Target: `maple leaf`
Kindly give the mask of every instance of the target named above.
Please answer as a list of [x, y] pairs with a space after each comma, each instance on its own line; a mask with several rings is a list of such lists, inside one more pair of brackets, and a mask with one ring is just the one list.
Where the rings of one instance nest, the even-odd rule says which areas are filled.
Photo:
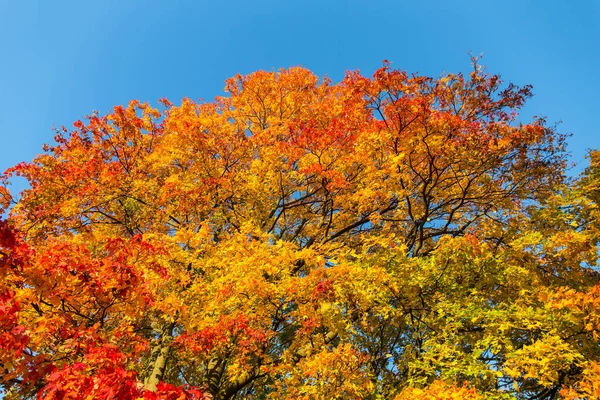
[[[432, 78], [393, 69], [387, 60], [370, 78], [351, 71], [337, 84], [300, 67], [235, 76], [226, 82], [226, 95], [206, 103], [184, 99], [179, 106], [161, 98], [159, 110], [136, 100], [105, 115], [95, 113], [58, 132], [53, 143], [31, 161], [12, 166], [0, 179], [0, 213], [12, 206], [0, 228], [0, 382], [7, 398], [84, 399], [383, 398], [422, 399], [597, 398], [600, 326], [598, 271], [600, 159], [598, 151], [590, 151], [590, 164], [577, 180], [565, 180], [565, 136], [536, 119], [528, 123], [517, 121], [518, 112], [531, 95], [531, 87], [505, 84], [474, 61], [473, 72]], [[30, 188], [13, 199], [6, 186], [14, 175], [27, 179]]]

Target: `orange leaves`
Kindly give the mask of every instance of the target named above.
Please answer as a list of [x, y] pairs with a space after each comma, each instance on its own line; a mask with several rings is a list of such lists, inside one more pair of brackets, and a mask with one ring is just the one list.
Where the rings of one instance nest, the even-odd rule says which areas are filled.
[[[127, 241], [119, 238], [108, 242], [104, 247], [86, 246], [80, 243], [54, 239], [35, 247], [35, 251], [26, 252], [16, 247], [22, 256], [20, 268], [4, 279], [2, 283], [14, 286], [8, 292], [13, 317], [2, 326], [3, 330], [0, 335], [5, 345], [11, 344], [6, 339], [11, 338], [12, 354], [1, 352], [13, 360], [4, 363], [8, 376], [15, 376], [27, 383], [24, 389], [42, 379], [47, 368], [55, 363], [63, 372], [49, 376], [44, 398], [61, 398], [79, 393], [83, 396], [88, 385], [99, 385], [104, 388], [96, 394], [97, 398], [111, 398], [118, 394], [127, 397], [128, 385], [136, 388], [137, 382], [129, 383], [133, 377], [132, 373], [112, 366], [93, 377], [89, 376], [76, 361], [81, 355], [89, 362], [100, 355], [110, 356], [111, 352], [105, 348], [94, 350], [96, 344], [110, 341], [113, 349], [118, 346], [134, 359], [147, 351], [145, 339], [133, 333], [133, 317], [148, 307], [151, 296], [142, 280], [145, 275], [142, 266], [154, 252], [154, 247], [137, 238]], [[74, 362], [73, 366], [61, 368], [66, 358]], [[16, 300], [27, 305], [27, 309], [21, 312]], [[109, 387], [117, 388], [115, 393], [102, 392]], [[125, 359], [125, 355], [119, 355], [121, 364]], [[130, 264], [134, 257], [138, 266]], [[151, 263], [146, 265], [150, 270], [154, 268]], [[118, 392], [121, 385], [126, 392]], [[26, 367], [40, 363], [36, 368]]]
[[584, 364], [582, 375], [579, 381], [571, 383], [560, 391], [561, 397], [568, 400], [591, 399], [600, 398], [600, 364], [596, 361], [591, 361]]
[[312, 107], [314, 93], [327, 87], [327, 81], [318, 86], [318, 78], [308, 70], [298, 67], [276, 72], [259, 71], [246, 76], [239, 75], [226, 81], [226, 91], [232, 95], [232, 105], [248, 123], [248, 128], [253, 132], [283, 123], [299, 114], [307, 112], [303, 108]]
[[4, 213], [4, 212], [9, 206], [12, 199], [12, 195], [11, 197], [10, 192], [7, 187], [1, 186], [0, 187], [0, 213]]
[[567, 287], [559, 287], [549, 294], [545, 293], [541, 293], [542, 300], [550, 307], [560, 310], [565, 309], [575, 325], [581, 327], [584, 331], [589, 332], [597, 339], [600, 337], [600, 313], [597, 311], [600, 310], [600, 285], [596, 284], [583, 292]]
[[598, 350], [598, 273], [592, 267], [597, 257], [597, 156], [573, 192], [564, 180], [563, 136], [538, 121], [520, 126], [514, 119], [531, 90], [505, 84], [475, 63], [471, 75], [449, 74], [436, 79], [393, 70], [387, 61], [371, 78], [352, 71], [338, 84], [300, 68], [240, 75], [226, 81], [228, 95], [205, 103], [185, 99], [177, 106], [162, 98], [160, 111], [137, 101], [75, 123], [72, 133], [63, 128], [41, 156], [12, 168], [0, 180], [0, 212], [14, 202], [5, 186], [12, 175], [25, 177], [31, 186], [12, 207], [8, 222], [0, 222], [0, 357], [4, 370], [0, 382], [16, 396], [50, 398], [186, 399], [209, 393], [211, 398], [415, 398], [460, 399], [538, 397], [562, 389], [570, 396], [592, 396]]
[[332, 148], [351, 149], [358, 135], [360, 127], [356, 127], [348, 126], [347, 118], [333, 118], [326, 127], [320, 126], [319, 122], [314, 120], [299, 121], [290, 128], [290, 135], [289, 142], [293, 145], [306, 150], [314, 154], [318, 154]]
[[[143, 242], [134, 240], [126, 241], [119, 238], [111, 240], [102, 248], [96, 249], [95, 255], [84, 244], [66, 243], [55, 243], [49, 242], [47, 247], [38, 253], [32, 262], [39, 266], [39, 270], [30, 272], [40, 274], [31, 282], [52, 303], [66, 301], [78, 309], [87, 305], [89, 300], [93, 300], [96, 305], [103, 305], [107, 306], [115, 302], [124, 300], [138, 302], [138, 306], [143, 306], [148, 295], [144, 290], [142, 282], [145, 272], [141, 267], [142, 260], [149, 255], [143, 247]], [[129, 263], [134, 257], [139, 264], [135, 266]], [[155, 268], [151, 262], [148, 267]]]

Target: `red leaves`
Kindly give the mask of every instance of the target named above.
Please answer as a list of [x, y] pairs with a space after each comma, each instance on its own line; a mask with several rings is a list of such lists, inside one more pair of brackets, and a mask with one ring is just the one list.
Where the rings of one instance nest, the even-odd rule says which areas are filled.
[[316, 120], [300, 121], [290, 127], [290, 143], [300, 148], [315, 152], [322, 151], [329, 148], [338, 148], [347, 149], [351, 148], [358, 135], [359, 132], [362, 127], [358, 122], [351, 119], [342, 114], [340, 117], [333, 117], [325, 128]]
[[0, 249], [11, 249], [15, 247], [16, 243], [16, 239], [13, 231], [6, 222], [0, 219]]
[[26, 328], [18, 323], [18, 318], [21, 307], [14, 297], [14, 293], [8, 290], [0, 290], [0, 361], [6, 362], [8, 357], [13, 359], [9, 361], [15, 361], [27, 344], [29, 339]]
[[85, 125], [84, 124], [81, 120], [78, 120], [73, 123], [73, 124], [76, 128], [80, 130], [84, 130], [85, 129]]
[[113, 399], [132, 400], [142, 398], [152, 400], [166, 399], [173, 400], [202, 399], [204, 395], [195, 387], [179, 387], [161, 382], [157, 386], [157, 392], [145, 390], [135, 371], [129, 370], [125, 368], [126, 356], [114, 346], [105, 344], [101, 346], [88, 348], [82, 361], [73, 363], [54, 370], [47, 378], [47, 383], [38, 394], [38, 399], [55, 400], [67, 399], [80, 400], [92, 398], [97, 399]]
[[159, 98], [159, 103], [161, 103], [165, 108], [169, 108], [173, 106], [173, 103], [169, 101], [169, 100], [165, 98], [161, 98], [160, 100]]
[[[11, 211], [10, 225], [0, 221], [0, 342], [1, 384], [27, 398], [42, 386], [39, 398], [58, 399], [182, 399], [203, 397], [196, 388], [176, 386], [184, 382], [205, 382], [213, 397], [335, 397], [360, 398], [370, 395], [393, 399], [395, 389], [440, 375], [474, 377], [493, 387], [505, 355], [489, 343], [524, 343], [507, 330], [487, 329], [465, 301], [476, 296], [481, 307], [493, 304], [498, 315], [514, 306], [500, 297], [531, 290], [526, 270], [539, 260], [503, 253], [519, 251], [515, 243], [537, 203], [535, 197], [555, 190], [547, 176], [561, 174], [561, 136], [539, 124], [512, 126], [514, 115], [530, 92], [510, 85], [502, 92], [500, 79], [476, 67], [471, 76], [449, 75], [436, 79], [395, 71], [386, 61], [371, 79], [352, 71], [339, 85], [301, 68], [239, 76], [227, 81], [229, 97], [202, 104], [186, 99], [177, 107], [164, 98], [161, 112], [135, 100], [105, 116], [94, 114], [74, 124], [74, 131], [56, 136], [56, 145], [45, 147], [46, 154], [12, 168], [7, 174], [26, 177], [31, 187]], [[581, 284], [577, 291], [554, 295], [552, 312], [581, 314], [585, 329], [571, 337], [596, 334], [600, 322], [595, 316], [599, 296]], [[482, 356], [499, 357], [491, 374], [458, 361], [463, 341], [470, 361]], [[1, 190], [0, 210], [10, 206], [9, 193]], [[166, 380], [150, 393], [142, 383], [148, 375], [147, 387], [155, 387], [156, 375]], [[579, 262], [571, 262], [574, 277]], [[443, 356], [425, 359], [436, 351]]]
[[216, 346], [222, 345], [227, 343], [227, 337], [218, 327], [207, 327], [198, 332], [192, 333], [185, 333], [176, 339], [176, 344], [184, 348], [191, 350], [195, 353], [202, 354], [206, 354], [212, 350]]
[[312, 297], [315, 299], [323, 298], [328, 299], [332, 298], [335, 294], [333, 286], [333, 279], [321, 279], [317, 284], [313, 290]]
[[70, 399], [87, 399], [90, 395], [98, 399], [135, 399], [139, 397], [140, 393], [136, 379], [136, 374], [131, 371], [126, 371], [122, 368], [106, 367], [95, 370], [93, 375], [88, 375], [89, 367], [82, 363], [75, 363], [67, 367], [56, 371], [47, 377], [48, 384], [37, 394], [39, 399], [55, 400]]
[[230, 316], [223, 316], [217, 325], [204, 328], [197, 332], [185, 333], [178, 337], [175, 341], [176, 345], [181, 348], [190, 350], [197, 354], [208, 354], [212, 351], [233, 344], [237, 347], [236, 351], [244, 353], [248, 351], [252, 351], [260, 348], [269, 339], [269, 331], [261, 328], [252, 327], [252, 321], [247, 317], [243, 315], [235, 315]]
[[23, 266], [23, 256], [27, 254], [27, 247], [21, 243], [13, 229], [4, 221], [0, 219], [0, 335], [0, 363], [3, 367], [5, 374], [10, 376], [19, 364], [22, 352], [29, 342], [29, 335], [26, 327], [20, 323], [19, 318], [21, 311], [21, 306], [15, 297], [14, 286], [9, 278], [14, 274], [19, 272]]

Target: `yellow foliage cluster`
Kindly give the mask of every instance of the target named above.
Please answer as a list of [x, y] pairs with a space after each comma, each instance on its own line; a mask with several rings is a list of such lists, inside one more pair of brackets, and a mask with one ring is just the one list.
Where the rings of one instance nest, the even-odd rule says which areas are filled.
[[[164, 100], [160, 109], [136, 101], [105, 116], [95, 115], [58, 134], [44, 154], [8, 170], [0, 182], [0, 211], [10, 208], [8, 219], [0, 223], [0, 363], [0, 383], [8, 398], [84, 398], [80, 388], [89, 386], [93, 398], [332, 399], [422, 399], [599, 398], [600, 287], [597, 265], [599, 233], [599, 152], [590, 152], [590, 167], [574, 182], [565, 181], [564, 137], [537, 119], [529, 124], [517, 124], [515, 114], [530, 95], [530, 88], [506, 85], [477, 65], [471, 75], [451, 74], [436, 79], [398, 72], [387, 63], [370, 78], [351, 71], [340, 83], [322, 80], [303, 67], [234, 77], [226, 82], [227, 95], [202, 104], [185, 99], [178, 107]], [[26, 177], [31, 187], [13, 199], [5, 185], [15, 175]]]

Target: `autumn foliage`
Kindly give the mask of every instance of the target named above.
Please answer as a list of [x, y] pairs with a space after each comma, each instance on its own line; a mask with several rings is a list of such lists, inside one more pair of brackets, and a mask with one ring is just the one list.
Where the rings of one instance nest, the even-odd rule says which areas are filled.
[[[435, 79], [396, 71], [386, 62], [370, 79], [352, 71], [338, 84], [299, 68], [234, 77], [226, 82], [227, 95], [201, 104], [186, 99], [178, 107], [163, 99], [158, 109], [136, 101], [105, 116], [94, 114], [59, 133], [41, 156], [5, 171], [0, 190], [0, 210], [9, 213], [0, 223], [0, 381], [6, 398], [88, 399], [600, 399], [600, 290], [597, 260], [600, 235], [600, 153], [591, 151], [587, 170], [577, 179], [565, 178], [565, 137], [539, 118], [527, 124], [517, 122], [517, 112], [531, 95], [531, 88], [507, 85], [475, 63], [470, 75], [451, 74]], [[27, 179], [30, 188], [12, 198], [7, 183], [15, 175]]]

